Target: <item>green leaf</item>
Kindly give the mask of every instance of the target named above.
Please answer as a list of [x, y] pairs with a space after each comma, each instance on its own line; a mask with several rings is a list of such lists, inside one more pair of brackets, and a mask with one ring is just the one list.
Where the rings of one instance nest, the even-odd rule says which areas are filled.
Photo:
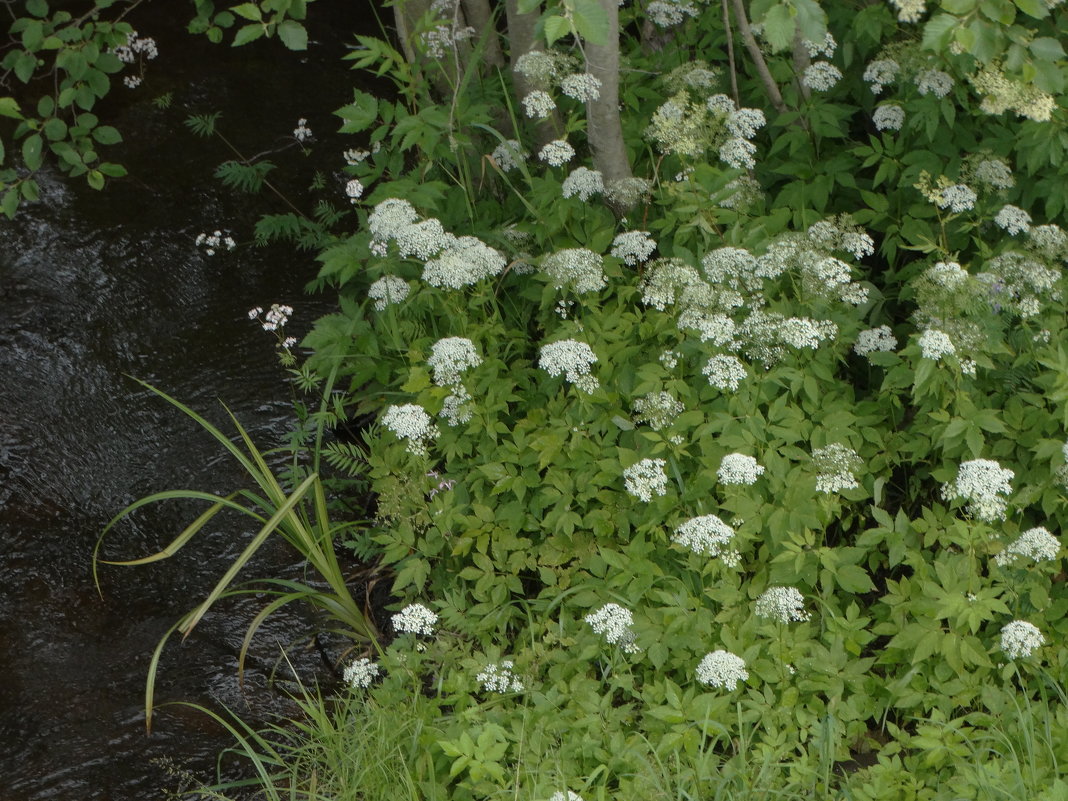
[[241, 46], [257, 39], [264, 35], [264, 26], [260, 24], [250, 24], [241, 27], [236, 34], [232, 46], [237, 47]]
[[0, 97], [0, 116], [12, 118], [20, 120], [24, 118], [20, 110], [19, 103], [12, 97]]
[[764, 19], [764, 36], [775, 52], [781, 51], [789, 47], [793, 39], [795, 31], [795, 22], [787, 6], [780, 3], [770, 8]]
[[542, 0], [519, 0], [517, 7], [519, 14], [526, 14], [534, 12], [540, 9]]
[[42, 19], [48, 15], [48, 3], [44, 0], [27, 0], [25, 7], [28, 14]]
[[978, 0], [942, 0], [941, 7], [950, 13], [961, 16], [969, 13], [975, 9], [978, 4]]
[[586, 40], [594, 45], [603, 46], [607, 44], [609, 27], [608, 14], [597, 0], [574, 0], [573, 20], [577, 32]]
[[294, 51], [302, 51], [307, 49], [308, 39], [308, 35], [306, 30], [303, 25], [298, 22], [291, 20], [285, 20], [279, 24], [277, 31], [279, 37], [287, 48]]
[[104, 145], [111, 145], [116, 144], [122, 141], [122, 137], [118, 130], [114, 127], [105, 125], [93, 129], [92, 134], [93, 139], [97, 142]]
[[930, 50], [940, 50], [947, 44], [950, 33], [958, 23], [958, 19], [954, 16], [949, 14], [938, 14], [928, 21], [924, 27], [922, 42], [922, 48]]
[[835, 572], [835, 577], [838, 585], [847, 592], [858, 593], [866, 593], [873, 589], [874, 585], [864, 569], [856, 565], [845, 565], [837, 568]]
[[119, 164], [105, 162], [99, 165], [99, 171], [106, 176], [118, 178], [126, 176], [128, 173], [125, 167]]
[[100, 190], [104, 188], [105, 183], [105, 179], [102, 173], [98, 170], [89, 170], [87, 174], [87, 182], [90, 187], [96, 190]]
[[569, 21], [565, 17], [555, 15], [548, 17], [545, 21], [545, 36], [547, 44], [551, 45], [559, 39], [571, 33], [571, 26]]
[[334, 114], [342, 118], [344, 122], [339, 130], [344, 133], [355, 133], [363, 131], [375, 122], [378, 117], [379, 107], [377, 99], [368, 93], [356, 90], [353, 102], [335, 111]]
[[12, 188], [6, 191], [0, 204], [0, 211], [9, 219], [13, 219], [17, 210], [19, 203], [19, 192], [16, 188]]
[[42, 164], [42, 158], [43, 142], [42, 137], [38, 134], [32, 134], [25, 139], [22, 146], [22, 156], [27, 168], [32, 171], [39, 169]]
[[262, 21], [262, 14], [259, 6], [251, 2], [246, 2], [233, 7], [230, 10], [235, 14], [247, 20], [254, 21]]
[[66, 137], [68, 129], [66, 123], [60, 118], [54, 117], [47, 120], [43, 125], [42, 129], [46, 137], [51, 141], [57, 141]]
[[1066, 57], [1065, 49], [1059, 41], [1050, 37], [1038, 37], [1031, 42], [1030, 49], [1033, 55], [1037, 58], [1043, 61], [1053, 61]]
[[24, 50], [18, 57], [15, 62], [14, 69], [15, 74], [24, 84], [29, 81], [37, 67], [37, 57], [32, 53]]
[[28, 179], [21, 183], [21, 193], [23, 198], [28, 201], [33, 202], [37, 201], [39, 198], [39, 187], [36, 181]]
[[1049, 12], [1049, 8], [1047, 4], [1044, 0], [1014, 0], [1016, 7], [1021, 11], [1029, 16], [1038, 19], [1048, 16]]

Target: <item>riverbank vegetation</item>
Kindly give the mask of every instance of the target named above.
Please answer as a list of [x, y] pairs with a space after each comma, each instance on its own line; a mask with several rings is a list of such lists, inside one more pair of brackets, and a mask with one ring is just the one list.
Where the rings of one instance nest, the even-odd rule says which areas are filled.
[[[842, 2], [508, 2], [501, 8], [443, 1], [396, 5], [388, 38], [357, 37], [352, 63], [392, 82], [388, 95], [359, 90], [335, 114], [350, 139], [314, 213], [266, 214], [256, 234], [315, 250], [321, 267], [315, 290], [337, 292], [340, 305], [298, 345], [279, 337], [280, 355], [305, 397], [278, 507], [328, 473], [331, 498], [370, 497], [370, 523], [345, 529], [344, 542], [388, 584], [395, 602], [344, 662], [345, 687], [303, 691], [300, 718], [263, 733], [232, 723], [266, 798], [667, 799], [836, 796], [858, 799], [1065, 798], [1067, 595], [1060, 533], [1068, 516], [1068, 357], [1063, 289], [1068, 236], [1061, 226], [1068, 186], [1063, 5], [1045, 0]], [[304, 3], [265, 0], [233, 8], [247, 29], [276, 34]], [[264, 171], [236, 160], [222, 178], [248, 189], [262, 188]], [[201, 117], [190, 127], [214, 135], [213, 119]]]

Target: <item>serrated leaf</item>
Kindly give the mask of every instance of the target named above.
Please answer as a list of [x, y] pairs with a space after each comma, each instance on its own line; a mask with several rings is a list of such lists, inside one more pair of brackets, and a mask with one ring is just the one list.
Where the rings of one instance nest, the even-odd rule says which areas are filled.
[[303, 25], [293, 20], [285, 20], [279, 24], [277, 31], [279, 37], [287, 49], [295, 51], [302, 51], [307, 49], [308, 39], [307, 31]]
[[1054, 61], [1061, 58], [1064, 58], [1066, 54], [1063, 45], [1056, 39], [1049, 37], [1038, 37], [1031, 42], [1030, 49], [1035, 57], [1044, 61]]
[[235, 14], [247, 20], [254, 21], [258, 21], [262, 20], [262, 14], [259, 6], [251, 2], [246, 2], [233, 7], [230, 10]]
[[1049, 7], [1044, 0], [1014, 0], [1016, 7], [1021, 11], [1029, 16], [1038, 19], [1044, 18], [1049, 15]]
[[555, 15], [547, 18], [544, 27], [547, 44], [551, 45], [562, 37], [571, 33], [571, 26], [569, 21], [565, 17]]
[[954, 16], [949, 14], [938, 14], [928, 21], [924, 27], [922, 42], [922, 48], [930, 50], [941, 50], [947, 43], [950, 32], [958, 23], [958, 19]]
[[608, 15], [606, 11], [597, 0], [574, 0], [573, 22], [577, 31], [586, 41], [598, 46], [607, 45], [609, 25]]
[[27, 51], [23, 51], [15, 61], [14, 70], [16, 76], [21, 82], [26, 83], [29, 81], [37, 67], [37, 59], [35, 55]]
[[23, 118], [18, 102], [12, 97], [0, 97], [0, 116], [22, 120]]
[[795, 31], [795, 21], [786, 5], [780, 3], [770, 8], [764, 19], [764, 37], [776, 52], [786, 49], [792, 42]]
[[264, 27], [259, 24], [250, 24], [240, 27], [235, 35], [232, 47], [238, 47], [244, 45], [261, 37], [264, 35]]

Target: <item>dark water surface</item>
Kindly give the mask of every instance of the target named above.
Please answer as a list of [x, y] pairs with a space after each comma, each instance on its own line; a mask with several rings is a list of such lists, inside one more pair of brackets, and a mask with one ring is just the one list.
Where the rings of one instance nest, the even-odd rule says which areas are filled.
[[[280, 445], [291, 423], [289, 390], [270, 335], [248, 321], [247, 309], [280, 301], [297, 309], [288, 333], [299, 336], [329, 307], [327, 298], [307, 299], [301, 287], [316, 274], [312, 256], [281, 247], [258, 249], [249, 244], [257, 213], [285, 210], [267, 199], [234, 197], [209, 176], [228, 155], [218, 142], [196, 139], [181, 124], [188, 112], [224, 111], [220, 128], [250, 153], [283, 146], [301, 116], [320, 138], [310, 160], [294, 148], [273, 156], [300, 206], [314, 166], [321, 166], [343, 204], [340, 149], [353, 144], [328, 140], [337, 123], [327, 112], [351, 100], [352, 75], [339, 60], [351, 30], [367, 27], [367, 6], [345, 0], [323, 0], [312, 7], [312, 48], [306, 56], [285, 52], [275, 40], [236, 50], [214, 46], [181, 31], [191, 4], [156, 0], [131, 19], [142, 35], [156, 37], [160, 53], [140, 90], [116, 88], [101, 115], [115, 119], [127, 141], [105, 157], [125, 163], [133, 176], [98, 193], [56, 176], [43, 176], [42, 202], [23, 209], [14, 223], [0, 222], [0, 652], [0, 801], [155, 800], [177, 785], [159, 758], [170, 757], [178, 767], [210, 780], [216, 752], [232, 743], [226, 733], [200, 713], [179, 706], [161, 709], [151, 738], [144, 733], [143, 688], [149, 658], [160, 636], [211, 587], [252, 534], [242, 522], [227, 518], [176, 558], [148, 567], [103, 568], [103, 600], [95, 593], [90, 570], [90, 553], [105, 522], [126, 504], [150, 492], [178, 487], [228, 492], [246, 484], [237, 466], [190, 421], [125, 376], [147, 380], [224, 425], [224, 400], [262, 446]], [[258, 720], [284, 707], [284, 695], [268, 686], [268, 676], [283, 644], [306, 682], [330, 677], [316, 652], [301, 650], [309, 626], [296, 610], [273, 621], [259, 636], [243, 691], [234, 670], [244, 626], [260, 605], [252, 599], [211, 612], [185, 644], [168, 646], [161, 664], [158, 698], [227, 706]], [[200, 509], [175, 505], [151, 508], [114, 534], [106, 552], [114, 559], [149, 554], [170, 540]], [[210, 258], [193, 247], [198, 232], [231, 228], [242, 247]], [[279, 572], [296, 559], [278, 547], [245, 572], [247, 577]], [[171, 91], [171, 109], [157, 109], [150, 99]]]

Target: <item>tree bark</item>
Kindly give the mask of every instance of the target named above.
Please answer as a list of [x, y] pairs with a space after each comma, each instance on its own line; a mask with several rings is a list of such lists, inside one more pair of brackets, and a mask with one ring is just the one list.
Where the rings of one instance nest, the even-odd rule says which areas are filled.
[[[540, 15], [540, 8], [530, 13], [521, 14], [518, 10], [518, 0], [506, 0], [505, 4], [508, 38], [510, 44], [509, 59], [517, 99], [520, 100], [536, 88], [522, 74], [514, 69], [519, 58], [526, 53], [538, 49], [535, 37], [535, 28]], [[540, 147], [557, 138], [562, 125], [558, 114], [555, 110], [547, 119], [539, 121], [535, 126], [535, 139]]]
[[[606, 43], [600, 46], [586, 41], [584, 45], [588, 72], [601, 81], [600, 95], [598, 99], [587, 104], [587, 136], [591, 147], [595, 169], [601, 171], [606, 188], [619, 181], [628, 181], [633, 178], [624, 142], [619, 110], [619, 32], [617, 0], [598, 0], [609, 20]], [[627, 210], [619, 208], [609, 196], [608, 200], [618, 214]]]
[[483, 51], [485, 62], [492, 67], [504, 69], [504, 60], [497, 32], [489, 6], [488, 0], [462, 0], [463, 12], [468, 25], [472, 26], [484, 43]]

